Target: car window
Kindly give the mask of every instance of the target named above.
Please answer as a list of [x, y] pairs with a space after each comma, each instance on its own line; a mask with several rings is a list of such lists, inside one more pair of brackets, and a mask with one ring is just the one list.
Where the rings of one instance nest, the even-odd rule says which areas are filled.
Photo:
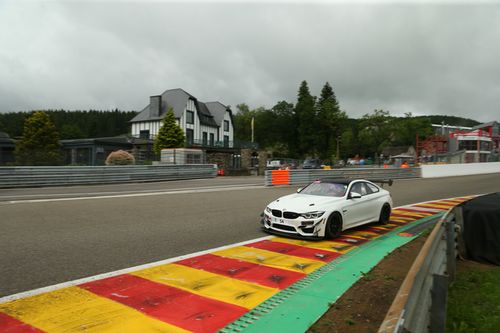
[[376, 186], [370, 183], [365, 183], [367, 188], [368, 189], [370, 193], [374, 193], [379, 192], [379, 188]]
[[300, 192], [300, 194], [318, 195], [323, 196], [341, 197], [345, 195], [347, 187], [347, 184], [315, 181], [304, 188]]
[[354, 184], [351, 189], [351, 192], [354, 192], [359, 194], [362, 195], [362, 196], [367, 194], [366, 187], [365, 189], [364, 183], [360, 182], [358, 182]]

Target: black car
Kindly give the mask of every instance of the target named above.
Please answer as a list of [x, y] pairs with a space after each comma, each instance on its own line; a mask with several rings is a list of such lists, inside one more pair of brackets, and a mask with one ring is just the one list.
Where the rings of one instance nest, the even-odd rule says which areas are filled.
[[321, 161], [318, 159], [306, 159], [303, 164], [302, 167], [304, 169], [321, 169]]

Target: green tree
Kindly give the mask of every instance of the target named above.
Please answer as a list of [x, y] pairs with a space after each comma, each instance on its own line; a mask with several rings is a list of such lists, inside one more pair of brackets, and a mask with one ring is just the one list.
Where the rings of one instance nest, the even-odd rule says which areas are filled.
[[381, 152], [386, 147], [390, 145], [393, 139], [394, 123], [389, 111], [379, 110], [375, 109], [373, 114], [365, 114], [359, 122], [359, 129], [358, 138], [364, 149], [360, 153], [365, 156], [373, 156]]
[[341, 111], [335, 94], [330, 84], [327, 81], [321, 91], [321, 95], [316, 106], [317, 110], [317, 119], [316, 126], [318, 135], [316, 144], [319, 154], [322, 159], [329, 159], [336, 154], [337, 141], [341, 135], [347, 119], [345, 112]]
[[310, 155], [311, 156], [316, 155], [317, 150], [314, 145], [317, 141], [317, 137], [315, 115], [315, 98], [310, 93], [308, 85], [306, 81], [302, 81], [298, 93], [298, 99], [295, 108], [296, 121], [297, 125], [298, 143], [298, 153], [302, 156]]
[[236, 106], [237, 111], [234, 117], [234, 125], [235, 139], [238, 140], [251, 142], [251, 120], [254, 114], [245, 103], [241, 103]]
[[183, 131], [177, 123], [174, 116], [172, 107], [170, 108], [162, 120], [162, 125], [154, 142], [153, 149], [155, 153], [160, 154], [162, 148], [179, 148], [185, 146], [185, 137]]
[[396, 145], [407, 146], [416, 144], [416, 138], [417, 134], [420, 138], [426, 138], [434, 133], [430, 119], [425, 117], [413, 117], [411, 113], [406, 113], [404, 118], [398, 118], [394, 119], [394, 137], [393, 144]]
[[52, 122], [50, 118], [45, 112], [37, 111], [27, 118], [24, 124], [23, 138], [17, 142], [15, 150], [16, 162], [19, 165], [55, 165], [60, 164], [60, 154], [59, 135], [54, 124]]
[[283, 154], [279, 156], [290, 157], [297, 157], [298, 137], [297, 129], [295, 121], [295, 114], [294, 105], [285, 101], [281, 101], [271, 108], [276, 117], [276, 121], [273, 125], [274, 129], [270, 131], [275, 133], [276, 141], [274, 146], [277, 146], [278, 152]]

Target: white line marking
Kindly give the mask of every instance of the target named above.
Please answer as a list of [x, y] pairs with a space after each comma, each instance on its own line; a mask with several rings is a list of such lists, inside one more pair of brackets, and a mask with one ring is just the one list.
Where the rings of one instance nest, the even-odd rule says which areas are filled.
[[220, 187], [201, 188], [185, 189], [171, 190], [167, 191], [155, 192], [149, 191], [145, 193], [119, 194], [121, 195], [103, 195], [97, 196], [79, 197], [61, 198], [43, 199], [21, 200], [15, 200], [0, 202], [0, 205], [12, 204], [35, 203], [57, 202], [62, 201], [90, 200], [101, 199], [126, 198], [148, 196], [168, 195], [173, 194], [182, 194], [203, 193], [225, 191], [243, 190], [256, 189], [264, 188], [264, 185], [252, 185], [248, 186], [242, 186]]
[[[273, 238], [276, 236], [264, 236], [264, 237], [219, 247], [193, 253], [159, 261], [151, 263], [136, 266], [124, 269], [75, 280], [23, 292], [11, 295], [0, 298], [0, 304], [19, 299], [33, 296], [57, 290], [64, 288], [111, 277], [143, 269], [145, 269], [186, 259], [210, 253], [248, 244], [251, 243]], [[435, 200], [428, 201], [392, 208], [394, 209], [407, 207], [411, 207], [412, 205], [431, 202], [444, 199], [437, 199]], [[470, 196], [462, 196], [465, 197], [470, 197], [481, 196], [479, 195], [474, 195]]]
[[11, 295], [0, 298], [0, 304], [19, 299], [33, 296], [81, 284], [94, 281], [129, 273], [135, 271], [141, 270], [166, 264], [210, 253], [248, 244], [251, 243], [270, 239], [276, 236], [265, 236], [260, 238], [250, 240], [206, 250], [159, 261], [110, 272], [97, 275], [57, 284]]
[[240, 187], [247, 186], [263, 186], [263, 183], [245, 183], [241, 184], [234, 184], [211, 186], [189, 187], [166, 189], [137, 190], [119, 191], [97, 192], [86, 192], [64, 193], [33, 194], [25, 195], [0, 195], [0, 199], [17, 198], [31, 198], [44, 197], [46, 198], [59, 196], [63, 197], [76, 196], [96, 196], [113, 195], [126, 194], [145, 193], [149, 193], [171, 191], [190, 190], [199, 189], [222, 188]]

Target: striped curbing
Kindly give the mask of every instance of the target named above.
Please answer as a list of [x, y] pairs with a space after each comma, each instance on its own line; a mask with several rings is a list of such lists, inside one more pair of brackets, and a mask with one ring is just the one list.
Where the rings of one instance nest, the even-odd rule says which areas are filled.
[[387, 253], [409, 241], [414, 237], [397, 237], [411, 225], [419, 224], [440, 215], [443, 211], [467, 199], [463, 197], [420, 204], [415, 210], [410, 206], [396, 208], [388, 225], [371, 225], [346, 232], [333, 241], [311, 241], [290, 239], [278, 237], [268, 237], [237, 245], [153, 265], [129, 269], [121, 273], [92, 278], [46, 292], [0, 302], [0, 332], [149, 332], [234, 332], [247, 331], [254, 332], [277, 331], [302, 332], [328, 308], [328, 304], [333, 302], [359, 278], [362, 271], [368, 271]]

